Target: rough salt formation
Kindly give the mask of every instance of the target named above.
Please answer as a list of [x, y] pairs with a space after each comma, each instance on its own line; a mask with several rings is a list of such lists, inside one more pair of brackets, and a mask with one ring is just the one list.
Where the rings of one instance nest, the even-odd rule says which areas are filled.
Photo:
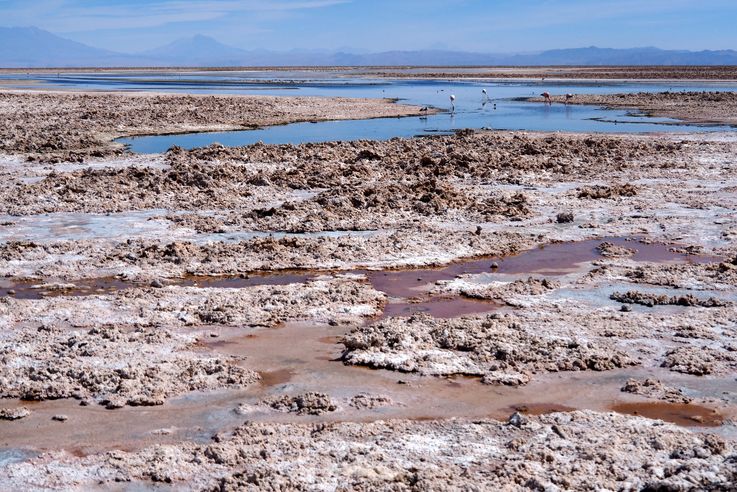
[[636, 363], [628, 355], [611, 347], [607, 342], [593, 342], [541, 334], [527, 330], [524, 326], [510, 319], [493, 315], [485, 318], [440, 320], [421, 315], [408, 318], [392, 318], [356, 329], [343, 339], [345, 347], [344, 361], [349, 364], [357, 364], [408, 372], [417, 372], [427, 375], [442, 375], [461, 374], [482, 376], [485, 383], [515, 385], [527, 383], [532, 374], [544, 372], [595, 370], [600, 371], [630, 366]]
[[636, 248], [629, 248], [625, 247], [606, 241], [599, 245], [597, 249], [600, 254], [604, 257], [609, 258], [615, 258], [630, 257], [636, 253]]
[[132, 331], [125, 331], [115, 328], [95, 328], [85, 331], [70, 331], [47, 326], [35, 328], [16, 328], [0, 337], [0, 397], [39, 400], [74, 398], [85, 401], [92, 399], [109, 408], [117, 408], [127, 405], [160, 405], [167, 397], [191, 391], [227, 388], [243, 388], [258, 380], [258, 374], [237, 366], [234, 358], [216, 356], [193, 351], [195, 340], [192, 336], [177, 335], [161, 328], [139, 328]]
[[613, 280], [624, 280], [631, 283], [697, 290], [730, 290], [737, 286], [737, 265], [734, 261], [699, 264], [658, 264], [636, 265], [601, 264], [589, 273], [589, 277]]
[[[613, 312], [614, 306], [593, 308], [585, 303], [580, 305], [545, 299], [534, 306], [536, 313], [522, 312], [517, 315], [539, 329], [557, 333], [563, 325], [583, 336], [599, 336], [619, 341], [618, 345], [647, 366], [669, 368], [673, 371], [701, 376], [733, 374], [737, 369], [737, 352], [734, 341], [737, 337], [737, 313], [733, 302], [691, 294], [686, 285], [695, 290], [720, 288], [720, 294], [731, 292], [730, 277], [723, 276], [718, 264], [692, 265], [666, 265], [646, 263], [635, 266], [628, 260], [606, 260], [603, 265], [597, 266], [590, 272], [572, 281], [573, 291], [585, 293], [606, 286], [611, 282], [630, 282], [634, 285], [648, 283], [678, 286], [682, 290], [671, 296], [638, 291], [616, 292], [611, 297], [620, 302], [636, 302], [646, 305], [652, 305], [652, 309], [635, 312]], [[675, 304], [677, 308], [660, 308], [662, 304]], [[552, 314], [558, 309], [558, 317]]]
[[644, 396], [648, 398], [666, 401], [672, 403], [690, 403], [693, 399], [683, 394], [680, 389], [671, 387], [664, 384], [660, 381], [656, 379], [649, 378], [641, 380], [630, 378], [621, 389], [621, 391], [638, 395]]
[[326, 278], [321, 280], [283, 285], [267, 285], [244, 288], [217, 288], [173, 287], [123, 290], [111, 295], [75, 297], [54, 297], [37, 300], [21, 300], [0, 297], [0, 326], [8, 326], [20, 322], [67, 323], [76, 327], [89, 327], [102, 325], [169, 326], [186, 325], [273, 326], [283, 322], [308, 319], [321, 322], [348, 322], [379, 314], [386, 297], [361, 279], [343, 278]]
[[[63, 283], [74, 278], [124, 275], [145, 279], [175, 277], [189, 273], [209, 275], [241, 273], [256, 269], [376, 267], [439, 264], [466, 256], [508, 254], [554, 240], [582, 239], [593, 236], [649, 234], [679, 236], [694, 232], [694, 210], [705, 215], [699, 224], [712, 224], [710, 207], [737, 208], [728, 197], [732, 172], [727, 164], [734, 152], [733, 143], [624, 136], [529, 135], [522, 133], [465, 133], [461, 135], [382, 142], [350, 142], [295, 145], [256, 145], [239, 148], [211, 147], [189, 151], [177, 149], [166, 154], [166, 165], [129, 167], [98, 162], [86, 169], [64, 167], [58, 172], [19, 176], [19, 167], [9, 167], [0, 183], [0, 206], [15, 214], [67, 211], [102, 212], [167, 207], [172, 211], [159, 221], [164, 231], [192, 236], [195, 230], [213, 234], [205, 240], [172, 240], [166, 233], [154, 238], [120, 240], [22, 241], [0, 243], [0, 275], [23, 277], [57, 277]], [[349, 229], [378, 230], [367, 235], [264, 237], [224, 243], [216, 233], [246, 232], [255, 229], [299, 232]], [[610, 200], [579, 199], [575, 191], [588, 181], [594, 187], [608, 181], [637, 184], [638, 194]], [[558, 225], [550, 222], [559, 210], [576, 210], [573, 222]], [[729, 221], [722, 219], [716, 228], [729, 238]], [[702, 187], [718, 175], [722, 186]], [[642, 215], [642, 209], [669, 215]], [[22, 229], [12, 239], [29, 237]]]
[[277, 208], [255, 210], [245, 217], [233, 213], [225, 221], [225, 227], [236, 225], [256, 230], [283, 230], [295, 232], [307, 232], [329, 230], [365, 230], [394, 227], [411, 224], [418, 217], [437, 217], [448, 216], [483, 222], [503, 218], [517, 219], [529, 215], [525, 194], [521, 193], [492, 195], [461, 189], [433, 178], [421, 179], [416, 181], [408, 179], [403, 182], [348, 185], [326, 191], [308, 200], [295, 203], [288, 202]]
[[122, 146], [112, 144], [113, 138], [136, 135], [243, 129], [301, 121], [381, 117], [417, 114], [417, 108], [393, 104], [388, 100], [350, 99], [346, 98], [288, 97], [216, 95], [129, 93], [67, 93], [0, 91], [0, 151], [7, 153], [24, 153], [44, 161], [75, 160], [121, 152]]
[[393, 401], [389, 397], [381, 395], [359, 394], [352, 397], [349, 403], [349, 406], [359, 410], [363, 410], [367, 409], [370, 410], [386, 406], [393, 404]]
[[303, 425], [289, 424], [247, 423], [228, 436], [218, 436], [209, 444], [158, 445], [135, 453], [116, 451], [80, 458], [61, 453], [49, 453], [24, 463], [12, 464], [0, 469], [0, 481], [11, 488], [70, 488], [109, 487], [124, 481], [134, 488], [167, 484], [181, 490], [321, 490], [346, 488], [352, 490], [537, 490], [728, 490], [737, 480], [735, 444], [712, 434], [698, 434], [645, 418], [581, 411], [512, 420], [507, 425], [493, 420], [429, 422], [400, 421]]
[[112, 246], [94, 241], [70, 241], [42, 244], [24, 241], [0, 244], [0, 276], [23, 278], [43, 276], [70, 279], [122, 276], [128, 279], [147, 281], [159, 278], [176, 278], [188, 275], [236, 275], [258, 271], [290, 269], [349, 269], [365, 267], [378, 268], [396, 266], [436, 265], [446, 263], [461, 256], [473, 256], [483, 254], [505, 255], [514, 253], [527, 244], [535, 244], [516, 232], [478, 235], [471, 231], [449, 231], [421, 226], [417, 229], [381, 233], [370, 237], [355, 236], [341, 237], [267, 237], [233, 243], [217, 242], [208, 243], [172, 242], [161, 243], [153, 240], [133, 240]]
[[[440, 214], [475, 220], [489, 219], [501, 216], [518, 219], [530, 214], [526, 193], [496, 193], [473, 185], [493, 180], [513, 183], [532, 173], [552, 173], [559, 176], [594, 177], [608, 165], [615, 169], [637, 168], [658, 152], [661, 166], [677, 168], [685, 163], [675, 159], [683, 143], [640, 139], [627, 141], [619, 137], [547, 137], [485, 133], [465, 135], [380, 142], [367, 141], [292, 145], [255, 145], [239, 148], [216, 146], [191, 151], [173, 150], [167, 154], [168, 167], [93, 168], [45, 175], [38, 181], [0, 188], [0, 211], [21, 215], [58, 211], [115, 212], [149, 208], [166, 208], [184, 210], [239, 209], [221, 220], [221, 227], [237, 226], [261, 230], [331, 230], [354, 227], [366, 228], [364, 213], [374, 213], [385, 222], [400, 222]], [[251, 197], [270, 189], [313, 190], [321, 193], [305, 202], [288, 201], [276, 207], [246, 210]]]
[[0, 420], [6, 420], [10, 421], [17, 420], [24, 418], [30, 415], [32, 412], [25, 407], [20, 407], [16, 408], [0, 408]]
[[700, 376], [712, 374], [718, 374], [733, 373], [737, 368], [737, 353], [732, 346], [725, 347], [726, 350], [709, 347], [688, 346], [672, 349], [667, 352], [661, 366], [666, 367], [673, 371]]
[[730, 302], [711, 297], [706, 299], [702, 299], [690, 294], [669, 296], [664, 294], [654, 294], [645, 292], [633, 291], [615, 292], [610, 297], [611, 299], [622, 303], [631, 304], [638, 304], [650, 307], [662, 305], [695, 306], [711, 308], [712, 307], [720, 307], [731, 306]]
[[322, 415], [326, 413], [335, 411], [338, 407], [327, 394], [321, 393], [310, 392], [301, 395], [276, 397], [268, 400], [265, 403], [274, 409], [284, 412], [296, 413], [298, 415]]
[[[525, 384], [536, 370], [566, 370], [568, 361], [579, 360], [573, 370], [590, 368], [586, 358], [593, 354], [603, 354], [611, 359], [611, 364], [602, 364], [602, 369], [624, 366], [636, 361], [646, 367], [669, 367], [676, 371], [697, 374], [727, 375], [737, 370], [737, 352], [734, 341], [737, 336], [737, 313], [733, 306], [703, 308], [686, 306], [670, 312], [663, 312], [658, 309], [624, 312], [603, 293], [599, 299], [606, 304], [592, 304], [598, 284], [585, 275], [583, 280], [574, 277], [557, 290], [549, 290], [533, 295], [505, 291], [504, 303], [520, 308], [510, 312], [453, 320], [438, 320], [417, 316], [410, 319], [393, 319], [357, 328], [345, 339], [348, 362], [433, 374], [465, 373], [484, 376], [487, 382], [504, 382], [508, 384]], [[570, 290], [574, 294], [580, 292], [586, 295], [585, 300], [561, 296], [561, 290]], [[522, 361], [513, 359], [519, 351]], [[521, 370], [513, 370], [518, 363]], [[495, 372], [492, 367], [502, 368]]]
[[560, 287], [560, 282], [546, 278], [538, 278], [532, 277], [508, 282], [496, 281], [488, 283], [479, 283], [471, 281], [474, 276], [461, 276], [454, 280], [440, 285], [435, 290], [442, 293], [455, 293], [472, 298], [501, 301], [511, 305], [518, 305], [521, 298], [525, 299], [529, 296], [538, 296], [549, 292]]
[[[601, 135], [537, 135], [520, 132], [482, 132], [464, 131], [454, 135], [415, 139], [394, 139], [386, 141], [356, 141], [274, 145], [257, 144], [244, 147], [213, 146], [191, 150], [173, 149], [165, 155], [172, 168], [215, 163], [239, 164], [253, 170], [253, 183], [261, 186], [278, 185], [299, 189], [326, 189], [342, 184], [357, 184], [392, 178], [419, 178], [445, 180], [449, 178], [491, 178], [505, 173], [520, 177], [526, 172], [538, 171], [594, 177], [608, 166], [617, 166], [623, 169], [636, 169], [646, 162], [651, 162], [655, 150], [661, 154], [657, 157], [665, 168], [682, 166], [673, 158], [686, 149], [685, 143], [666, 139]], [[273, 163], [267, 167], [259, 163]]]
[[630, 184], [623, 184], [625, 185], [604, 186], [596, 185], [598, 186], [583, 187], [577, 191], [577, 198], [590, 199], [613, 199], [619, 197], [629, 197], [636, 196], [638, 193], [636, 187]]
[[[100, 131], [104, 114], [136, 127], [176, 125], [198, 116], [184, 106], [207, 103], [200, 116], [213, 123], [231, 99], [141, 97], [140, 119], [127, 104], [94, 112], [104, 98], [60, 97], [58, 107], [71, 104], [92, 123], [81, 129], [73, 114], [66, 128], [53, 113], [47, 122], [34, 115], [46, 112], [48, 95], [33, 100], [30, 122], [10, 144], [48, 163], [0, 155], [0, 277], [0, 296], [11, 296], [0, 304], [0, 388], [13, 396], [74, 397], [111, 406], [152, 404], [195, 390], [242, 388], [256, 377], [240, 365], [258, 370], [268, 351], [245, 362], [215, 355], [270, 343], [267, 335], [247, 343], [229, 343], [238, 326], [302, 319], [330, 322], [315, 328], [331, 336], [355, 328], [346, 338], [346, 361], [426, 374], [472, 374], [491, 384], [521, 385], [550, 371], [613, 370], [600, 388], [616, 400], [624, 373], [657, 373], [662, 385], [646, 381], [626, 385], [638, 395], [676, 399], [676, 382], [704, 376], [703, 395], [723, 400], [725, 416], [734, 412], [730, 394], [714, 394], [737, 373], [737, 312], [732, 304], [702, 309], [693, 299], [735, 301], [737, 238], [737, 140], [728, 134], [614, 136], [481, 132], [416, 139], [226, 148], [217, 145], [191, 151], [176, 148], [162, 156], [86, 159], [91, 152], [108, 152], [109, 133], [81, 143], [74, 139]], [[26, 446], [26, 428], [42, 429], [48, 455], [0, 469], [0, 483], [11, 489], [115, 487], [114, 480], [131, 480], [134, 490], [168, 480], [178, 489], [482, 489], [721, 490], [734, 481], [734, 443], [690, 433], [644, 419], [580, 412], [535, 418], [517, 415], [509, 424], [464, 421], [462, 415], [480, 415], [477, 403], [439, 401], [439, 408], [460, 409], [455, 422], [365, 422], [381, 415], [426, 416], [411, 393], [446, 383], [404, 375], [411, 385], [371, 386], [342, 391], [330, 371], [355, 371], [300, 351], [301, 337], [290, 338], [291, 360], [275, 352], [273, 368], [297, 369], [286, 384], [201, 395], [208, 424], [187, 419], [187, 410], [176, 404], [159, 410], [133, 409], [111, 414], [119, 422], [147, 414], [163, 421], [133, 437], [98, 415], [90, 424], [97, 455], [74, 457], [90, 441], [68, 427], [80, 421], [70, 402], [41, 403], [30, 418], [7, 425], [9, 443]], [[448, 264], [465, 257], [510, 255], [545, 244], [613, 237], [643, 238], [631, 244], [638, 254], [604, 242], [594, 265], [574, 262], [578, 254], [593, 260], [596, 246], [534, 249], [529, 265], [523, 255], [483, 275], [455, 279], [439, 270], [397, 275], [419, 296], [458, 288], [507, 303], [496, 315], [443, 321], [421, 316], [362, 324], [362, 317], [375, 315], [385, 298], [356, 277], [308, 282], [320, 272], [289, 272], [299, 286], [266, 286], [232, 290], [167, 286], [193, 280], [188, 275], [229, 275], [258, 283], [257, 270], [378, 268]], [[663, 293], [665, 285], [686, 305], [625, 308], [608, 297], [614, 292]], [[266, 418], [203, 444], [203, 431], [221, 428], [220, 417], [231, 423]], [[675, 263], [644, 263], [648, 241], [676, 245], [677, 252], [655, 251]], [[133, 450], [154, 441], [171, 444], [132, 453], [104, 452], [130, 439]], [[721, 255], [710, 265], [684, 265], [687, 255]], [[573, 393], [571, 373], [549, 378]], [[26, 301], [12, 296], [96, 294]], [[391, 374], [357, 371], [367, 378], [393, 383]], [[100, 294], [96, 286], [120, 284], [130, 290]], [[176, 101], [171, 117], [147, 112], [154, 101], [163, 113]], [[194, 336], [224, 336], [215, 343], [196, 343]], [[532, 388], [484, 389], [503, 395]], [[84, 163], [53, 163], [61, 158], [85, 159]], [[355, 394], [370, 389], [393, 398]], [[372, 274], [377, 287], [392, 277]], [[452, 395], [477, 382], [453, 385]], [[272, 423], [317, 421], [315, 426]], [[730, 436], [729, 420], [717, 431]], [[50, 419], [68, 414], [65, 426]], [[315, 333], [304, 331], [308, 348]], [[442, 390], [429, 398], [449, 398]], [[280, 109], [268, 106], [264, 118]], [[462, 274], [463, 264], [448, 269]]]

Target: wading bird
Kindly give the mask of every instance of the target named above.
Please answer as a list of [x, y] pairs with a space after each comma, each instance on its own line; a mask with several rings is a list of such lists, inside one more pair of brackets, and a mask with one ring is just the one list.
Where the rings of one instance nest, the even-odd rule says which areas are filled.
[[551, 98], [550, 94], [546, 91], [546, 92], [541, 93], [541, 95], [544, 99], [546, 103], [551, 104]]
[[454, 95], [450, 95], [449, 100], [450, 98], [451, 108], [451, 112], [455, 112], [455, 102], [456, 96]]
[[566, 105], [570, 100], [572, 100], [574, 97], [574, 95], [570, 93], [567, 93], [565, 96]]
[[486, 89], [482, 89], [483, 99], [485, 101], [489, 100], [488, 99], [488, 94]]

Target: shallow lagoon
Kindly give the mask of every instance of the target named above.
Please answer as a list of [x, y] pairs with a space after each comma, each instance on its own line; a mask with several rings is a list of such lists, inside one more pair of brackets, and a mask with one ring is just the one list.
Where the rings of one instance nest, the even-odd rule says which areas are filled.
[[[737, 85], [723, 82], [679, 82], [563, 81], [533, 80], [521, 81], [394, 79], [364, 78], [358, 70], [336, 71], [127, 72], [115, 73], [24, 75], [4, 76], [20, 86], [26, 83], [47, 88], [72, 89], [278, 95], [285, 96], [300, 96], [394, 98], [404, 103], [438, 108], [444, 112], [426, 117], [415, 117], [291, 124], [254, 130], [136, 137], [118, 140], [138, 153], [160, 153], [175, 145], [186, 148], [202, 147], [216, 142], [228, 146], [239, 146], [260, 142], [277, 144], [366, 139], [384, 139], [448, 133], [464, 128], [481, 129], [582, 132], [682, 132], [731, 130], [731, 127], [681, 124], [676, 120], [633, 114], [625, 110], [607, 110], [593, 106], [529, 103], [517, 99], [538, 95], [545, 90], [553, 94], [564, 94], [715, 90], [737, 90]], [[456, 97], [456, 111], [451, 115], [449, 97], [453, 93]], [[488, 100], [483, 99], [482, 88], [488, 92]]]

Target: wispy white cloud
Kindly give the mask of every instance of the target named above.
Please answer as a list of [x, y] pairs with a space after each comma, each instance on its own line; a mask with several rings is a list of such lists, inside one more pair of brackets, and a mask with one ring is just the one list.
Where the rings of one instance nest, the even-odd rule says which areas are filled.
[[118, 2], [114, 1], [103, 4], [97, 2], [73, 0], [41, 0], [32, 2], [7, 0], [0, 2], [0, 17], [4, 18], [6, 23], [22, 25], [35, 25], [43, 28], [60, 32], [87, 30], [138, 28], [155, 27], [175, 23], [209, 21], [243, 13], [277, 16], [296, 11], [324, 8], [351, 2], [349, 0], [282, 0], [268, 1], [247, 0], [243, 1], [229, 0], [158, 0], [143, 2]]
[[0, 25], [34, 25], [88, 44], [121, 50], [143, 50], [197, 33], [210, 35], [226, 43], [245, 48], [264, 46], [286, 49], [297, 47], [332, 48], [345, 44], [368, 50], [422, 48], [440, 43], [453, 47], [481, 51], [534, 51], [555, 47], [570, 47], [593, 44], [617, 47], [653, 45], [663, 47], [733, 47], [737, 39], [731, 22], [737, 13], [736, 0], [261, 0], [0, 0]]
[[525, 10], [497, 15], [492, 8], [482, 17], [487, 21], [485, 26], [500, 29], [521, 29], [540, 28], [613, 19], [628, 20], [638, 18], [656, 18], [668, 13], [688, 11], [711, 10], [734, 5], [734, 0], [710, 0], [706, 2], [699, 0], [599, 0], [595, 1], [585, 0], [575, 0], [564, 2], [553, 0], [547, 0], [535, 3]]

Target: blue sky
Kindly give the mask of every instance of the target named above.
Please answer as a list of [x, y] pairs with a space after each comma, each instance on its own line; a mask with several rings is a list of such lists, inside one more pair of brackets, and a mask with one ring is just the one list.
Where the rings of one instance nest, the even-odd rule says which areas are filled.
[[0, 0], [0, 23], [5, 26], [36, 26], [94, 46], [126, 52], [143, 51], [194, 34], [205, 34], [231, 45], [246, 49], [316, 49], [331, 50], [349, 48], [355, 51], [439, 48], [491, 52], [527, 52], [547, 49], [588, 46], [617, 47], [655, 46], [672, 49], [737, 49], [737, 0], [380, 0]]

